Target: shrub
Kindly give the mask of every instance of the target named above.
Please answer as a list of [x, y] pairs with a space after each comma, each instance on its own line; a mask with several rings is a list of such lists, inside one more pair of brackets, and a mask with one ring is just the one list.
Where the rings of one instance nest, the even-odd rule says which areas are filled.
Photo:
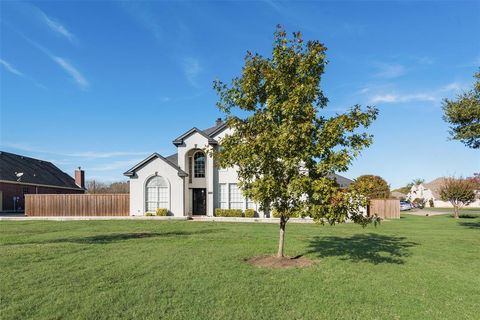
[[430, 199], [429, 202], [429, 206], [433, 208], [434, 207], [434, 203], [433, 199]]
[[146, 211], [145, 216], [153, 216], [156, 215], [152, 212], [147, 212]]
[[413, 200], [413, 204], [418, 208], [423, 209], [425, 205], [425, 199], [423, 198], [416, 198]]
[[244, 216], [249, 218], [253, 218], [255, 215], [255, 213], [254, 209], [246, 209], [244, 212]]
[[226, 209], [216, 208], [215, 211], [215, 216], [220, 217], [242, 217], [243, 215], [243, 213], [241, 209]]
[[156, 211], [156, 215], [159, 216], [167, 216], [168, 214], [168, 209], [164, 208], [157, 208]]

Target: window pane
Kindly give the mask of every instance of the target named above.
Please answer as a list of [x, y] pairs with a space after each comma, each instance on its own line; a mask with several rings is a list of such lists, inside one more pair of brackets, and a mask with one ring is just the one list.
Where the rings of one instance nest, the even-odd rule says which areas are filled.
[[238, 188], [237, 184], [230, 184], [229, 186], [230, 206], [231, 209], [242, 209], [243, 207], [244, 199], [239, 189]]
[[219, 184], [219, 207], [223, 209], [228, 209], [227, 196], [227, 185], [225, 184]]
[[168, 187], [168, 183], [167, 182], [163, 177], [159, 176], [155, 176], [150, 179], [147, 184], [147, 187]]
[[196, 152], [194, 156], [194, 176], [197, 178], [201, 178], [205, 177], [205, 156], [203, 152]]

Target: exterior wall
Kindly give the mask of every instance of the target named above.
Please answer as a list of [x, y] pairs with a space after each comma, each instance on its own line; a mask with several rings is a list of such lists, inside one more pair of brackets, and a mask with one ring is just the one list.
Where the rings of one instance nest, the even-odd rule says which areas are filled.
[[[25, 194], [83, 194], [84, 190], [67, 189], [52, 187], [34, 185], [30, 185], [17, 183], [10, 183], [0, 182], [0, 191], [2, 198], [1, 202], [2, 204], [0, 211], [23, 211], [25, 206]], [[18, 201], [15, 206], [13, 197], [19, 197]]]
[[146, 203], [145, 186], [148, 179], [156, 175], [161, 176], [167, 180], [169, 184], [169, 211], [169, 215], [178, 216], [184, 216], [185, 212], [184, 207], [184, 179], [178, 176], [178, 171], [169, 164], [161, 159], [157, 158], [148, 163], [144, 166], [136, 171], [136, 175], [130, 178], [130, 215], [144, 215], [146, 210]]
[[[211, 156], [206, 154], [205, 173], [205, 178], [198, 178], [192, 177], [192, 184], [189, 183], [189, 177], [185, 177], [186, 181], [183, 192], [185, 196], [184, 199], [184, 215], [192, 215], [192, 195], [191, 188], [206, 188], [207, 195], [206, 204], [207, 208], [206, 209], [207, 216], [213, 216], [214, 209], [213, 206], [213, 178], [214, 174], [213, 167], [213, 160]], [[194, 133], [185, 139], [184, 140], [184, 144], [177, 147], [178, 159], [178, 164], [181, 169], [188, 173], [189, 173], [188, 157], [190, 154], [191, 150], [198, 149], [205, 150], [208, 146], [208, 139], [199, 133]]]

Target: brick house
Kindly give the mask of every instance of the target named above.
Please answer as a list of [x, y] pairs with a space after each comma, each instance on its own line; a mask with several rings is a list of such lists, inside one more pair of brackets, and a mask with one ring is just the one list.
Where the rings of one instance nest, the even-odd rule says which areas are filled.
[[51, 162], [32, 158], [7, 152], [0, 151], [0, 211], [24, 211], [24, 194], [80, 194], [85, 193], [85, 176], [84, 171], [79, 168], [75, 171], [75, 178], [74, 178], [62, 171]]

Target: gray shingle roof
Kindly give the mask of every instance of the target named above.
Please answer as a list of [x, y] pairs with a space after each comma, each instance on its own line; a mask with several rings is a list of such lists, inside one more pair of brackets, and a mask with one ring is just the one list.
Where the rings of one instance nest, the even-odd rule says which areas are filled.
[[[80, 187], [75, 184], [74, 178], [62, 171], [51, 162], [10, 153], [8, 152], [0, 151], [0, 180], [16, 182], [29, 183], [41, 185], [45, 185], [70, 188], [81, 189]], [[23, 173], [22, 177], [17, 177], [16, 173]]]

